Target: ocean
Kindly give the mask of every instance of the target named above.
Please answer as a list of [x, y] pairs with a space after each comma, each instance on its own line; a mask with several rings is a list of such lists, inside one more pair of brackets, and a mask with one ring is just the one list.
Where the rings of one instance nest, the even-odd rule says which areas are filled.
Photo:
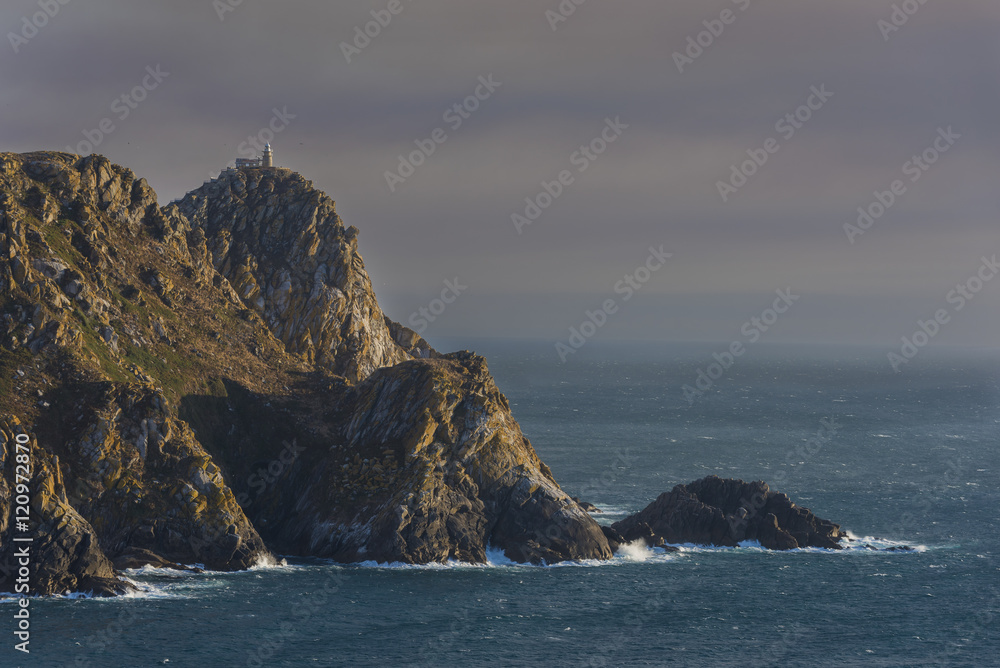
[[[702, 394], [686, 400], [683, 385], [694, 386], [720, 346], [601, 345], [594, 341], [562, 364], [550, 344], [482, 342], [472, 346], [457, 341], [443, 349], [471, 347], [486, 358], [524, 431], [565, 490], [603, 509], [599, 522], [612, 522], [640, 509], [675, 485], [711, 475], [766, 481], [821, 517], [837, 522], [856, 539], [850, 549], [771, 552], [750, 544], [731, 549], [684, 546], [676, 554], [632, 545], [611, 561], [538, 567], [513, 564], [494, 551], [488, 565], [449, 564], [421, 567], [369, 564], [345, 566], [300, 558], [242, 573], [185, 574], [148, 568], [128, 574], [144, 591], [119, 599], [58, 598], [33, 600], [31, 655], [14, 652], [11, 632], [0, 654], [2, 666], [630, 666], [1000, 666], [1000, 569], [998, 436], [1000, 432], [1000, 352], [927, 349], [896, 374], [881, 349], [759, 346], [723, 371]], [[14, 603], [4, 601], [0, 611], [12, 631]]]

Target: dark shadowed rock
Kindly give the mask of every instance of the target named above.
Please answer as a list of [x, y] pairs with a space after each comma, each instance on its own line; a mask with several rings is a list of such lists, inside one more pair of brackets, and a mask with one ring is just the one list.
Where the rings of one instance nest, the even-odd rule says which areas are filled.
[[589, 513], [604, 513], [600, 509], [593, 504], [582, 500], [577, 497], [572, 497], [572, 500], [580, 506], [584, 510]]
[[783, 550], [805, 547], [841, 549], [840, 541], [845, 535], [836, 524], [816, 517], [808, 509], [797, 506], [784, 494], [772, 491], [763, 481], [747, 482], [710, 476], [685, 485], [678, 485], [671, 491], [663, 494], [642, 511], [614, 524], [613, 528], [629, 542], [638, 538], [660, 537], [668, 543], [687, 543], [721, 546], [734, 546], [743, 541], [756, 541], [768, 549]]
[[[623, 538], [622, 543], [631, 543], [637, 540], [643, 540], [647, 547], [660, 547], [664, 545], [665, 541], [662, 535], [658, 535], [646, 522], [639, 521], [628, 527], [627, 532], [620, 534]], [[618, 528], [617, 524], [612, 526]]]
[[136, 569], [147, 566], [199, 573], [204, 571], [200, 568], [187, 566], [167, 560], [151, 551], [140, 548], [130, 547], [114, 558], [113, 563], [116, 570]]
[[607, 541], [612, 552], [616, 552], [618, 549], [625, 541], [624, 537], [618, 532], [610, 526], [602, 525], [601, 529]]
[[[113, 559], [132, 548], [149, 550], [173, 563], [202, 563], [212, 570], [242, 570], [270, 557], [269, 551], [242, 511], [219, 468], [197, 440], [190, 427], [177, 417], [162, 392], [133, 385], [108, 383], [92, 388], [91, 420], [82, 422], [79, 436], [66, 444], [65, 461], [76, 471], [67, 491], [70, 503], [99, 527], [103, 546]], [[121, 506], [129, 508], [122, 518]], [[162, 513], [164, 508], [172, 508], [174, 512]]]

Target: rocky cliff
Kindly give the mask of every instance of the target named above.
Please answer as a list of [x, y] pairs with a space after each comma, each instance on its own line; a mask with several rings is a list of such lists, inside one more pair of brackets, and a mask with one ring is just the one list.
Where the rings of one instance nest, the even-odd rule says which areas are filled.
[[[223, 422], [199, 430], [216, 451], [233, 453], [289, 438], [282, 447], [289, 457], [235, 457], [231, 464], [239, 480], [258, 480], [247, 489], [246, 510], [271, 544], [286, 553], [325, 556], [344, 561], [370, 560], [421, 563], [451, 559], [484, 562], [488, 545], [503, 549], [513, 560], [536, 563], [612, 556], [606, 541], [595, 522], [561, 490], [512, 417], [506, 399], [496, 387], [483, 358], [469, 353], [455, 353], [428, 360], [413, 360], [379, 370], [352, 388], [334, 378], [305, 381], [300, 393], [280, 399], [242, 396], [240, 414], [257, 415], [236, 426]], [[271, 413], [300, 416], [294, 424], [286, 423], [282, 435], [268, 430], [276, 421]]]
[[[0, 484], [0, 505], [6, 511], [0, 521], [0, 560], [5, 566], [2, 573], [6, 591], [12, 591], [18, 581], [30, 584], [30, 591], [46, 594], [88, 590], [103, 594], [125, 593], [131, 587], [116, 578], [113, 565], [100, 548], [97, 532], [72, 506], [67, 497], [58, 458], [39, 446], [37, 440], [29, 435], [15, 417], [0, 420], [0, 470], [5, 474]], [[27, 559], [23, 560], [30, 572], [20, 573], [24, 543], [12, 541], [14, 519], [9, 511], [17, 495], [17, 486], [7, 482], [17, 480], [15, 438], [25, 435], [33, 472], [27, 478], [30, 514], [35, 524]], [[17, 536], [24, 537], [28, 533], [18, 531]]]
[[[467, 353], [440, 356], [413, 332], [382, 314], [357, 249], [358, 230], [343, 225], [331, 199], [288, 170], [232, 170], [163, 208], [144, 180], [102, 158], [43, 152], [0, 155], [0, 410], [5, 484], [11, 484], [9, 441], [18, 432], [31, 437], [33, 457], [31, 514], [37, 544], [46, 550], [31, 590], [44, 594], [85, 589], [111, 594], [123, 590], [112, 564], [199, 563], [214, 569], [239, 569], [280, 553], [423, 563], [451, 558], [482, 562], [487, 545], [500, 546], [513, 560], [537, 562], [612, 556], [601, 529], [558, 485], [520, 430], [481, 358]], [[10, 546], [11, 490], [0, 485], [0, 545]], [[0, 591], [12, 586], [12, 563], [5, 553]]]
[[310, 363], [357, 382], [377, 369], [417, 357], [428, 357], [433, 353], [428, 345], [411, 331], [396, 326], [397, 339], [378, 306], [357, 245], [358, 229], [344, 226], [332, 200], [299, 175], [286, 169], [227, 170], [221, 177], [188, 194], [178, 204], [179, 211], [204, 235], [214, 269], [227, 280], [243, 302], [261, 316], [271, 332], [285, 345], [285, 349]]

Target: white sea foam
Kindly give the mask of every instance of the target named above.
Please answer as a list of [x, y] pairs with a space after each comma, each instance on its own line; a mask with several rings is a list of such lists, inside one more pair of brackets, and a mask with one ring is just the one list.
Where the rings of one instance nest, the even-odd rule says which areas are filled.
[[646, 561], [655, 554], [652, 551], [646, 544], [645, 540], [640, 538], [629, 543], [624, 544], [619, 547], [618, 553], [628, 561], [641, 562]]
[[625, 506], [607, 505], [592, 501], [591, 502], [602, 512], [590, 514], [596, 520], [603, 519], [609, 517], [617, 517], [626, 516], [636, 512], [636, 510]]
[[[399, 562], [380, 562], [368, 560], [351, 564], [343, 564], [329, 560], [319, 560], [315, 563], [261, 566], [255, 568], [261, 571], [287, 571], [320, 568], [349, 568], [410, 571], [441, 571], [458, 570], [610, 567], [641, 563], [664, 563], [681, 558], [690, 553], [721, 552], [770, 553], [774, 554], [864, 552], [875, 554], [896, 547], [911, 546], [914, 552], [926, 551], [926, 546], [870, 537], [859, 538], [849, 533], [854, 542], [846, 543], [843, 550], [810, 547], [784, 551], [772, 551], [765, 548], [757, 541], [743, 541], [737, 547], [699, 545], [690, 543], [670, 545], [678, 551], [668, 551], [662, 548], [650, 548], [640, 539], [621, 546], [611, 560], [590, 559], [539, 565], [512, 561], [500, 547], [487, 546], [485, 563], [476, 563], [453, 560], [423, 564], [414, 564]], [[180, 582], [199, 575], [167, 569], [147, 568], [129, 572], [134, 575], [171, 579], [167, 586], [176, 588]], [[208, 587], [221, 586], [218, 576], [237, 575], [242, 572], [206, 572], [200, 575], [213, 577], [207, 580]], [[142, 582], [140, 586], [161, 586], [162, 583]], [[895, 551], [891, 553], [906, 553], [906, 551]]]
[[136, 591], [130, 592], [119, 597], [125, 599], [187, 599], [196, 598], [207, 590], [219, 589], [228, 586], [227, 581], [233, 578], [246, 577], [249, 573], [254, 577], [261, 577], [263, 573], [273, 572], [305, 570], [310, 567], [306, 565], [288, 565], [286, 560], [265, 559], [243, 571], [222, 571], [204, 570], [197, 572], [155, 567], [148, 565], [135, 569], [124, 570], [124, 579], [135, 587]]
[[444, 563], [410, 564], [395, 562], [388, 563], [384, 562], [366, 561], [349, 565], [348, 567], [395, 570], [432, 570], [437, 571], [455, 569], [533, 569], [595, 567], [616, 566], [639, 562], [665, 562], [677, 557], [661, 548], [648, 548], [639, 540], [620, 548], [611, 560], [591, 559], [559, 562], [552, 564], [535, 564], [515, 562], [506, 556], [502, 549], [488, 545], [486, 552], [486, 563], [473, 563], [450, 560]]
[[[930, 549], [927, 545], [870, 536], [860, 537], [846, 530], [848, 540], [844, 544], [845, 550], [855, 552], [885, 552], [890, 551], [894, 553], [922, 553]], [[898, 548], [911, 548], [908, 550], [903, 550]]]
[[[190, 571], [185, 571], [164, 567], [156, 567], [147, 564], [139, 568], [134, 568], [126, 569], [123, 571], [131, 576], [154, 576], [178, 578], [187, 576], [210, 575], [214, 575], [221, 574], [221, 572], [211, 571], [207, 571], [203, 569], [201, 573]], [[191, 566], [194, 567], [201, 568], [196, 566]]]
[[[499, 548], [488, 545], [485, 564], [450, 560], [444, 563], [410, 564], [398, 562], [381, 563], [371, 560], [353, 564], [342, 564], [329, 560], [313, 560], [308, 563], [288, 563], [285, 559], [271, 560], [258, 564], [246, 571], [204, 571], [200, 573], [148, 566], [126, 570], [123, 579], [137, 589], [120, 596], [107, 598], [95, 597], [89, 592], [75, 593], [54, 597], [69, 600], [92, 600], [96, 602], [109, 602], [138, 599], [195, 599], [208, 590], [226, 587], [226, 579], [257, 571], [256, 578], [268, 572], [287, 572], [334, 568], [352, 568], [427, 571], [439, 571], [477, 569], [523, 569], [611, 567], [639, 564], [662, 564], [682, 559], [691, 554], [721, 552], [738, 553], [767, 553], [778, 555], [801, 553], [830, 554], [907, 554], [922, 553], [934, 548], [906, 542], [868, 536], [860, 537], [848, 531], [844, 549], [802, 548], [786, 551], [769, 551], [756, 541], [744, 541], [735, 547], [698, 545], [690, 543], [670, 545], [678, 551], [647, 547], [642, 539], [621, 545], [612, 559], [569, 561], [546, 565], [521, 564], [512, 560]], [[19, 597], [0, 594], [0, 604], [16, 603]], [[912, 548], [908, 550], [890, 550], [902, 547]]]
[[247, 570], [254, 571], [259, 571], [282, 570], [290, 568], [288, 561], [284, 558], [276, 558], [268, 554], [269, 555], [259, 555], [257, 561]]
[[680, 549], [680, 553], [719, 552], [749, 552], [768, 553], [777, 555], [802, 553], [819, 554], [858, 553], [885, 554], [904, 554], [921, 553], [929, 550], [927, 546], [908, 542], [867, 536], [859, 537], [848, 531], [848, 540], [841, 543], [843, 549], [836, 549], [817, 547], [808, 547], [782, 551], [770, 550], [761, 545], [758, 541], [744, 541], [735, 546], [713, 546], [688, 543], [671, 545]]
[[494, 566], [518, 566], [522, 565], [508, 558], [502, 549], [492, 546], [487, 546], [486, 555], [488, 564]]
[[[36, 599], [63, 600], [74, 601], [85, 600], [97, 603], [113, 603], [136, 599], [172, 599], [195, 598], [195, 591], [188, 594], [181, 593], [175, 590], [185, 589], [196, 590], [203, 587], [196, 586], [191, 579], [195, 574], [166, 569], [152, 569], [156, 571], [165, 571], [174, 575], [173, 581], [156, 583], [137, 580], [133, 576], [139, 577], [159, 574], [141, 569], [130, 569], [120, 578], [136, 589], [117, 596], [107, 597], [95, 596], [92, 591], [74, 592], [49, 596], [31, 596], [27, 598]], [[7, 598], [7, 593], [0, 597], [0, 604], [18, 601], [19, 596]]]

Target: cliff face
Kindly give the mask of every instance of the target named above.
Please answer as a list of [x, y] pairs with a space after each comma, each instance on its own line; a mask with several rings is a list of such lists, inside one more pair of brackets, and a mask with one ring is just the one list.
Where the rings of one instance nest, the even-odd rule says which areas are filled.
[[67, 445], [67, 462], [73, 474], [67, 493], [70, 503], [90, 520], [114, 554], [122, 554], [129, 548], [148, 549], [174, 562], [201, 563], [211, 569], [240, 569], [250, 567], [268, 550], [243, 513], [217, 465], [203, 449], [186, 423], [176, 417], [160, 390], [109, 383], [95, 389], [98, 393], [81, 422], [88, 422]]
[[379, 308], [357, 247], [358, 229], [345, 228], [330, 199], [297, 174], [283, 169], [261, 170], [228, 170], [217, 179], [188, 194], [177, 204], [180, 211], [205, 235], [214, 268], [226, 278], [246, 305], [261, 316], [272, 333], [303, 360], [357, 382], [379, 368], [432, 353], [428, 344], [401, 331], [397, 342]]
[[[330, 557], [343, 561], [367, 560], [418, 563], [452, 560], [483, 562], [489, 545], [503, 549], [513, 560], [537, 563], [612, 556], [605, 539], [595, 522], [560, 489], [511, 416], [507, 401], [490, 378], [484, 358], [468, 353], [456, 353], [432, 360], [415, 360], [379, 370], [357, 386], [325, 392], [318, 386], [307, 412], [333, 429], [322, 438], [310, 437], [308, 426], [300, 425], [296, 432], [296, 461], [279, 484], [261, 494], [247, 510], [271, 543], [282, 552]], [[228, 435], [221, 424], [215, 448], [230, 451], [251, 435], [241, 432]], [[259, 431], [264, 425], [246, 424], [245, 429]], [[237, 477], [252, 478], [252, 466]], [[280, 402], [276, 410], [286, 411], [286, 402]]]
[[[136, 548], [151, 548], [170, 561], [201, 562], [219, 569], [243, 568], [270, 555], [211, 460], [159, 387], [170, 387], [175, 397], [184, 389], [180, 381], [198, 365], [186, 364], [187, 355], [205, 357], [197, 349], [187, 351], [167, 334], [183, 316], [169, 309], [170, 266], [193, 286], [211, 280], [207, 272], [194, 269], [184, 242], [158, 236], [170, 223], [157, 207], [155, 194], [130, 172], [99, 158], [47, 154], [0, 155], [0, 274], [3, 347], [0, 351], [1, 412], [9, 457], [11, 435], [20, 430], [32, 439], [31, 512], [37, 547], [31, 591], [49, 593], [89, 589], [104, 594], [121, 592], [109, 560]], [[4, 560], [0, 590], [12, 588], [12, 562]], [[9, 517], [11, 497], [0, 498], [0, 512]], [[0, 531], [0, 543], [10, 545], [10, 526]]]
[[[342, 224], [330, 199], [287, 170], [235, 170], [161, 209], [146, 181], [98, 156], [34, 153], [0, 155], [0, 414], [5, 441], [18, 429], [31, 436], [37, 456], [33, 484], [46, 491], [31, 502], [38, 538], [75, 557], [45, 559], [51, 573], [32, 582], [33, 590], [44, 593], [89, 588], [109, 594], [120, 590], [109, 562], [200, 562], [213, 569], [244, 568], [275, 550], [292, 554], [418, 562], [455, 558], [481, 562], [490, 543], [522, 562], [611, 556], [601, 529], [560, 489], [521, 432], [481, 358], [468, 354], [440, 356], [412, 331], [387, 319], [379, 308], [357, 247], [357, 229]], [[0, 512], [10, 517], [10, 491], [0, 486]], [[9, 525], [0, 522], [0, 544], [9, 545]]]
[[127, 592], [131, 587], [116, 578], [112, 564], [100, 548], [97, 532], [68, 502], [57, 458], [38, 446], [37, 439], [29, 437], [27, 442], [33, 474], [28, 477], [29, 519], [35, 527], [33, 539], [28, 547], [29, 572], [26, 578], [20, 567], [22, 551], [26, 543], [14, 542], [13, 536], [25, 537], [29, 533], [14, 530], [10, 509], [17, 495], [16, 485], [6, 482], [17, 480], [15, 438], [27, 433], [15, 418], [0, 419], [0, 470], [5, 474], [0, 484], [0, 507], [6, 511], [0, 521], [0, 554], [5, 567], [0, 574], [4, 579], [4, 590], [24, 592], [17, 584], [28, 583], [32, 592], [46, 594], [88, 590], [103, 594], [114, 594]]

